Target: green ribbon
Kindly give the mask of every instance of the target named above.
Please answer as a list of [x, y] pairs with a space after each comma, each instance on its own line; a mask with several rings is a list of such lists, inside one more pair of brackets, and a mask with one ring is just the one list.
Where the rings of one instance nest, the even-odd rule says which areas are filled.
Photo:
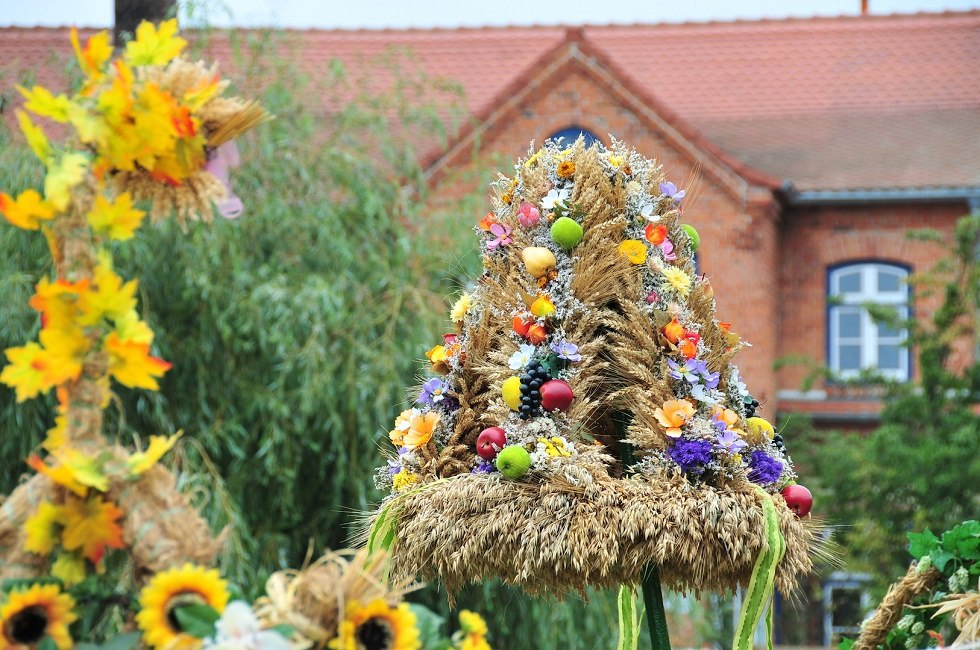
[[[785, 552], [785, 542], [779, 526], [779, 518], [774, 502], [768, 493], [756, 486], [764, 497], [762, 501], [766, 544], [756, 561], [748, 587], [745, 592], [741, 613], [736, 627], [733, 650], [752, 650], [754, 632], [760, 622], [763, 612], [773, 595], [776, 570]], [[767, 637], [767, 649], [772, 650], [773, 613], [770, 607], [766, 621]]]
[[639, 614], [637, 610], [636, 588], [626, 585], [622, 585], [619, 591], [617, 603], [619, 626], [619, 638], [615, 650], [637, 650], [640, 631]]

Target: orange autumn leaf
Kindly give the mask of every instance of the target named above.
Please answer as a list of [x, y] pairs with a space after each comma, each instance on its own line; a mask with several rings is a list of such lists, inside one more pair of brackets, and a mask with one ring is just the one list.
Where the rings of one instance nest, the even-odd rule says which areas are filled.
[[150, 390], [158, 390], [159, 386], [156, 380], [171, 368], [171, 364], [161, 359], [151, 356], [149, 344], [131, 340], [121, 340], [116, 332], [112, 332], [105, 340], [105, 349], [109, 356], [108, 370], [110, 375], [122, 384], [131, 388], [142, 388]]
[[5, 193], [0, 193], [0, 213], [13, 225], [20, 228], [30, 230], [38, 230], [42, 221], [47, 221], [54, 217], [55, 213], [54, 207], [42, 198], [36, 190], [28, 189], [15, 198]]
[[95, 565], [101, 560], [107, 548], [123, 549], [122, 530], [118, 521], [124, 513], [112, 502], [103, 500], [99, 495], [88, 499], [69, 499], [63, 508], [64, 516], [64, 527], [62, 538], [64, 549], [71, 551], [78, 550]]
[[27, 460], [27, 464], [33, 469], [39, 473], [43, 474], [56, 483], [66, 488], [82, 498], [88, 493], [88, 487], [77, 480], [71, 468], [65, 465], [49, 466], [36, 454], [32, 454]]

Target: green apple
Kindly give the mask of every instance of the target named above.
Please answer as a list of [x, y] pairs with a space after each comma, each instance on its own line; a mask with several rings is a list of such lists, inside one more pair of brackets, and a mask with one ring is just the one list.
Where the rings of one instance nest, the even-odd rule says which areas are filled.
[[700, 243], [700, 237], [698, 233], [694, 227], [688, 224], [682, 224], [681, 226], [687, 235], [691, 243], [693, 251], [697, 251], [699, 247]]
[[583, 227], [572, 219], [568, 217], [559, 217], [553, 224], [551, 228], [551, 233], [552, 239], [566, 250], [570, 250], [580, 243], [584, 235]]
[[523, 446], [517, 445], [511, 445], [503, 448], [497, 455], [495, 463], [498, 470], [506, 477], [510, 479], [518, 479], [524, 476], [529, 471], [531, 464], [531, 457], [529, 453]]

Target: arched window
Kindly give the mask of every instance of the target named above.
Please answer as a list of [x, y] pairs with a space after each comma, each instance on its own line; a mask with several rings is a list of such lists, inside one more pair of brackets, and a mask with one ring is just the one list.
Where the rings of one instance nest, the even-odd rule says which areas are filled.
[[870, 304], [890, 307], [901, 320], [909, 315], [909, 288], [906, 282], [909, 269], [893, 264], [869, 262], [843, 265], [830, 270], [828, 292], [828, 364], [836, 376], [843, 378], [855, 377], [863, 370], [874, 370], [888, 378], [902, 381], [910, 379], [910, 351], [903, 345], [907, 334], [904, 329], [897, 328], [883, 322], [875, 322], [865, 306]]
[[584, 137], [584, 142], [587, 147], [600, 140], [596, 136], [586, 129], [574, 125], [557, 131], [547, 139], [554, 140], [562, 139], [560, 144], [564, 147], [568, 147], [572, 145], [580, 135]]

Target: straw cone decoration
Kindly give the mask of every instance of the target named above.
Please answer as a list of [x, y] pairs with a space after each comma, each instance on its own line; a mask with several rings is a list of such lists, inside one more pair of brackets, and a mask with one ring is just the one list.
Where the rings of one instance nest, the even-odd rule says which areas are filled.
[[552, 142], [517, 163], [514, 177], [495, 182], [493, 210], [479, 223], [485, 273], [453, 309], [456, 331], [427, 353], [434, 374], [421, 386], [417, 405], [401, 414], [389, 434], [397, 452], [378, 473], [378, 486], [392, 493], [372, 520], [371, 543], [386, 536], [393, 554], [392, 575], [442, 580], [450, 591], [495, 576], [533, 592], [557, 592], [638, 582], [647, 563], [658, 564], [664, 584], [678, 589], [723, 591], [748, 582], [757, 557], [767, 546], [760, 500], [773, 498], [787, 549], [776, 571], [776, 586], [790, 592], [824, 549], [825, 536], [809, 516], [795, 516], [778, 492], [796, 477], [781, 437], [753, 411], [755, 404], [731, 362], [743, 343], [717, 316], [708, 279], [694, 275], [697, 233], [680, 223], [684, 192], [665, 179], [659, 165], [615, 141], [610, 149], [580, 141], [566, 149]]

